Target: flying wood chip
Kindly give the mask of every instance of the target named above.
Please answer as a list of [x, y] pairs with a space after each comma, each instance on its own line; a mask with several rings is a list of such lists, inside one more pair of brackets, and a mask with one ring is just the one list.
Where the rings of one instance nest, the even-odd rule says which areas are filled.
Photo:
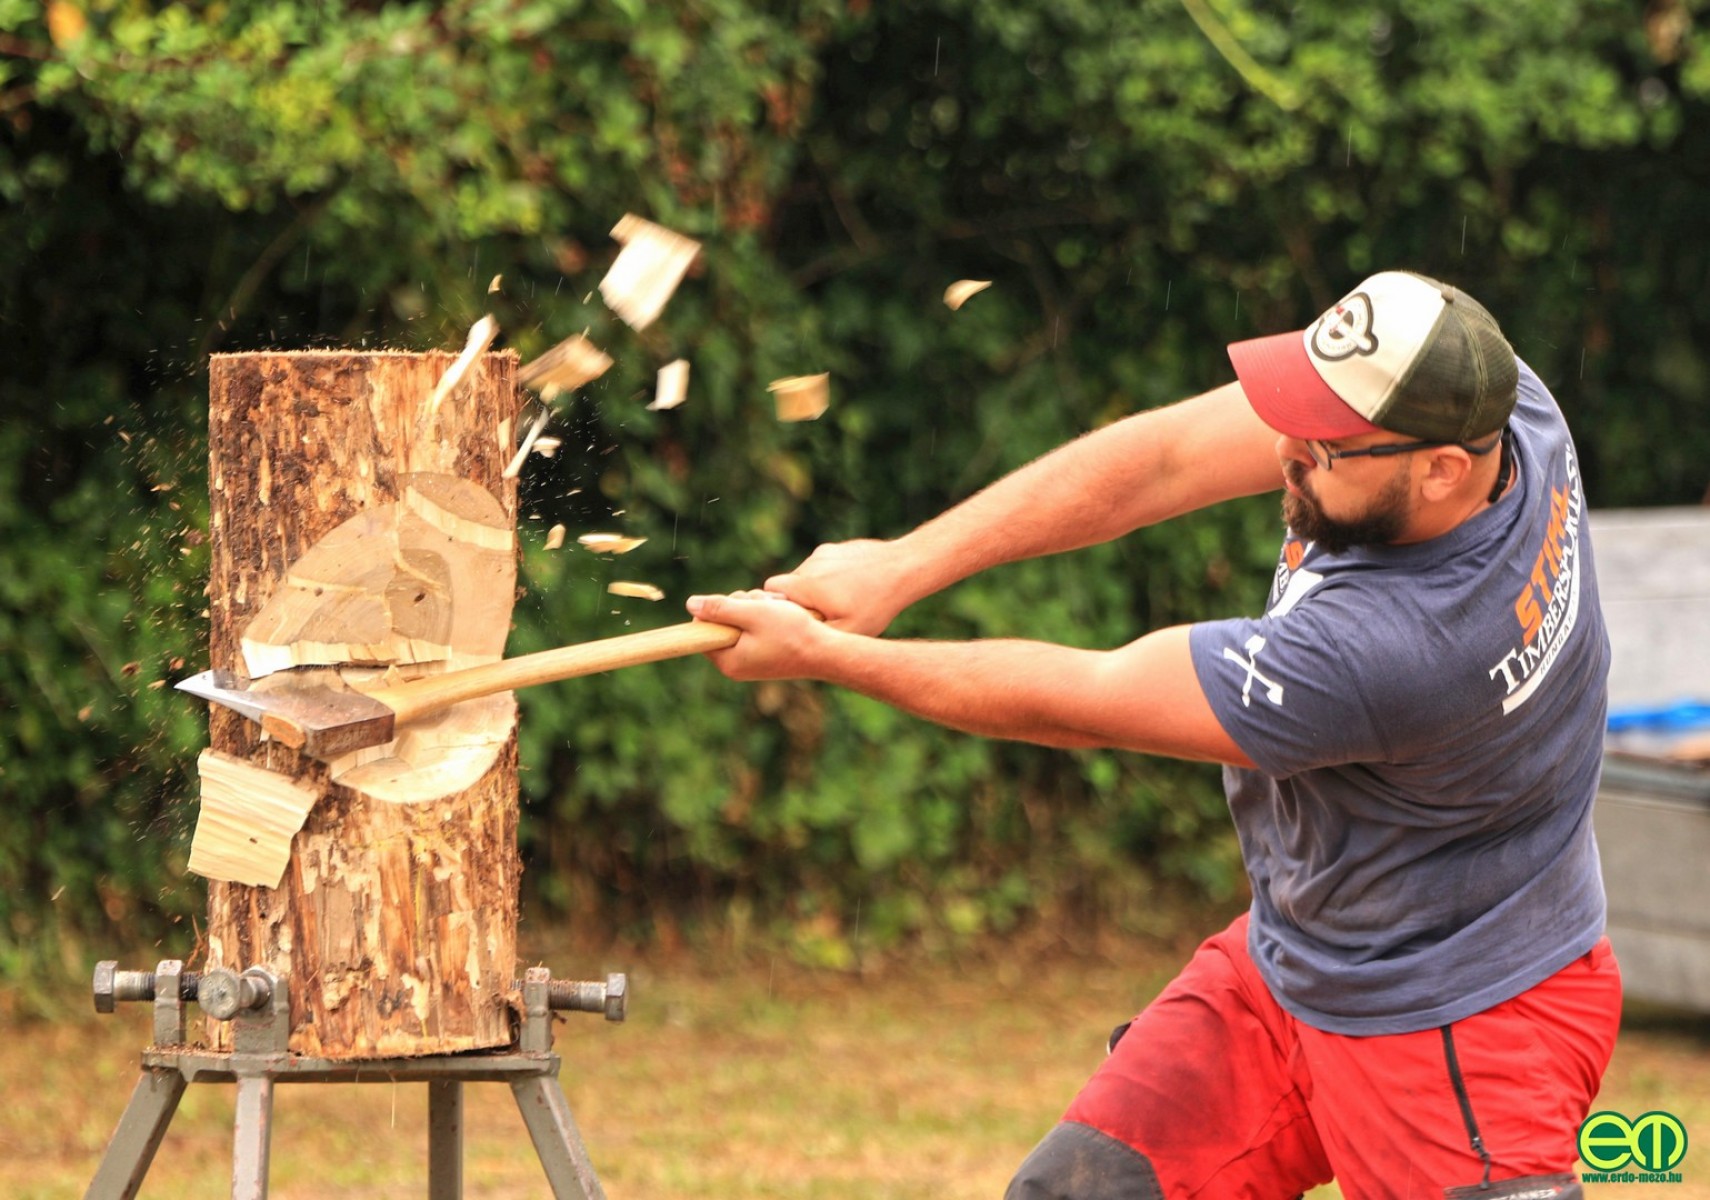
[[613, 360], [597, 347], [582, 333], [567, 338], [520, 369], [517, 377], [519, 383], [540, 393], [572, 390], [603, 375], [613, 364]]
[[607, 586], [608, 594], [657, 601], [664, 599], [664, 593], [660, 588], [647, 583], [627, 581], [614, 581]]
[[965, 280], [957, 281], [948, 286], [944, 294], [944, 302], [951, 310], [957, 310], [972, 296], [992, 286], [992, 280]]
[[549, 531], [546, 539], [544, 548], [548, 550], [555, 550], [562, 547], [566, 534], [566, 527], [562, 524], [555, 524]]
[[532, 447], [534, 447], [550, 417], [550, 409], [543, 409], [538, 415], [508, 464], [501, 475], [506, 479], [516, 478], [520, 473], [522, 467]]
[[654, 401], [647, 405], [648, 410], [663, 410], [675, 408], [685, 401], [690, 369], [688, 360], [678, 359], [660, 368], [657, 374], [656, 395]]
[[776, 397], [777, 417], [780, 421], [791, 422], [817, 419], [829, 406], [829, 372], [816, 375], [778, 379], [767, 386]]
[[626, 553], [645, 543], [646, 538], [635, 538], [612, 533], [592, 533], [579, 536], [578, 542], [591, 551], [598, 553], [621, 554]]
[[443, 374], [419, 419], [419, 424], [424, 428], [430, 425], [444, 399], [454, 392], [482, 353], [488, 349], [499, 332], [498, 324], [491, 315], [485, 315], [471, 327], [463, 350], [459, 356]]
[[626, 214], [613, 229], [612, 237], [624, 246], [599, 285], [599, 291], [606, 304], [634, 329], [642, 330], [657, 318], [701, 248], [701, 243], [631, 214]]

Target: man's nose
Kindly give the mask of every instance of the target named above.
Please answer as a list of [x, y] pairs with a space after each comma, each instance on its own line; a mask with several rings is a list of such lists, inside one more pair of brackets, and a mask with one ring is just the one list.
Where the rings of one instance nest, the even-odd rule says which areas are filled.
[[1303, 439], [1284, 434], [1277, 437], [1276, 450], [1280, 461], [1295, 461], [1309, 467], [1316, 467], [1317, 463]]

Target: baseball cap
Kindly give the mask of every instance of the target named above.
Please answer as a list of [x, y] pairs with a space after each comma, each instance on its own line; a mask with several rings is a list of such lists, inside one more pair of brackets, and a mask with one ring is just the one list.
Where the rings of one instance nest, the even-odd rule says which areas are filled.
[[1455, 287], [1409, 271], [1387, 271], [1369, 277], [1306, 329], [1229, 344], [1228, 353], [1251, 406], [1268, 425], [1291, 437], [1329, 440], [1382, 430], [1431, 441], [1468, 442], [1490, 435], [1504, 426], [1515, 404], [1519, 368], [1514, 353], [1490, 312]]

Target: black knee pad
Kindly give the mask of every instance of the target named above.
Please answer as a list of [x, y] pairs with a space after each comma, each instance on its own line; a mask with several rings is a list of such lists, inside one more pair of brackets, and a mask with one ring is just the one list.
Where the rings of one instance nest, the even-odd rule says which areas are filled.
[[1162, 1188], [1148, 1159], [1134, 1148], [1091, 1127], [1065, 1121], [1054, 1127], [1026, 1158], [1007, 1188], [1004, 1200], [1163, 1200]]

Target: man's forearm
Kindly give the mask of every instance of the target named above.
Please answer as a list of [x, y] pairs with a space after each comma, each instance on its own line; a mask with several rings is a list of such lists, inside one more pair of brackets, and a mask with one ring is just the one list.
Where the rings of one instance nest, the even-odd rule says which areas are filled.
[[1199, 760], [1251, 765], [1218, 721], [1201, 687], [1192, 657], [1189, 626], [1177, 626], [1153, 632], [1113, 651], [1092, 651], [1039, 642], [1000, 639], [963, 642], [892, 640], [846, 631], [815, 621], [799, 608], [756, 593], [691, 597], [687, 608], [697, 619], [734, 625], [744, 632], [733, 646], [710, 655], [721, 671], [733, 679], [814, 679], [854, 690], [922, 718], [966, 732], [1067, 748], [1111, 747]]
[[1276, 437], [1259, 423], [1236, 386], [1229, 385], [1175, 406], [1135, 415], [1081, 437], [1019, 469], [892, 544], [912, 566], [911, 585], [916, 600], [992, 566], [1072, 550], [1111, 540], [1141, 527], [1219, 501], [1280, 485], [1280, 473], [1272, 447]]
[[816, 658], [811, 677], [853, 690], [930, 721], [973, 734], [1072, 748], [1109, 744], [1094, 731], [1078, 727], [1062, 702], [1066, 690], [1092, 670], [1100, 653], [1023, 640], [993, 639], [970, 642], [945, 642], [867, 638], [854, 635], [836, 635]]

